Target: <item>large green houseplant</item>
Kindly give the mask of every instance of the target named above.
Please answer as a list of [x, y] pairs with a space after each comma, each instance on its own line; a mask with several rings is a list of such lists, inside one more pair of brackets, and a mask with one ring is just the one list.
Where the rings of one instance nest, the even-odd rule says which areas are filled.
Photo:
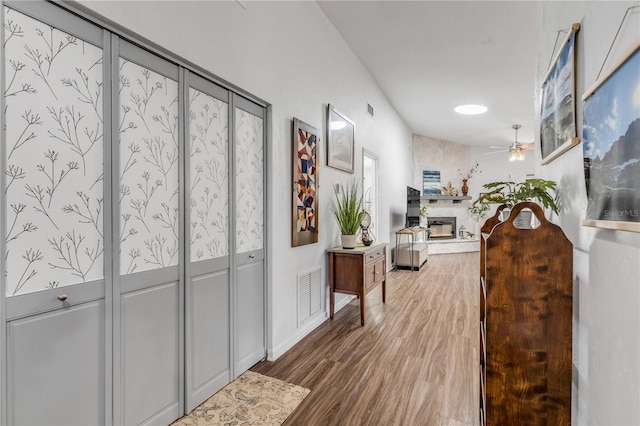
[[536, 202], [558, 214], [559, 210], [558, 203], [558, 197], [556, 191], [557, 184], [553, 181], [536, 178], [531, 178], [522, 182], [504, 181], [490, 182], [482, 186], [489, 191], [481, 194], [472, 205], [477, 207], [483, 203], [493, 203], [504, 204], [509, 210], [519, 202], [528, 201]]
[[342, 236], [342, 244], [343, 248], [348, 249], [356, 248], [356, 235], [358, 231], [364, 215], [363, 204], [363, 197], [359, 186], [355, 180], [351, 180], [347, 184], [334, 186], [334, 198], [332, 201], [332, 210], [341, 232]]

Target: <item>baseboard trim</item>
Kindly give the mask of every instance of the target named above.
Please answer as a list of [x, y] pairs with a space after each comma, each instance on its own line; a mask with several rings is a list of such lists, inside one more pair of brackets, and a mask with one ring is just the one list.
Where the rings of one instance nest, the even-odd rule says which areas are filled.
[[[296, 344], [323, 323], [329, 319], [329, 315], [328, 311], [317, 313], [315, 317], [313, 317], [305, 324], [293, 335], [288, 339], [274, 348], [268, 349], [267, 358], [268, 361], [274, 361], [284, 354]], [[343, 297], [335, 306], [335, 312], [339, 311], [356, 297], [354, 296]]]

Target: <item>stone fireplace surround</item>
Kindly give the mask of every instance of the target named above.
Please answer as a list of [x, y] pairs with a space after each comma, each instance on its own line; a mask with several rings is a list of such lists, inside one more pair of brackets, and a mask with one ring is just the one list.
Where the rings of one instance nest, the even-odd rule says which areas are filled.
[[[456, 219], [456, 225], [454, 238], [448, 238], [432, 239], [428, 240], [428, 248], [429, 254], [438, 254], [455, 253], [479, 251], [479, 232], [480, 224], [474, 221], [468, 214], [468, 200], [458, 204], [454, 204], [450, 201], [440, 201], [436, 203], [429, 203], [423, 200], [422, 203], [427, 206], [427, 217], [422, 225], [427, 228], [429, 219], [433, 219], [447, 217], [452, 217]], [[460, 239], [458, 233], [461, 226], [464, 226], [466, 230], [475, 234], [473, 238]]]

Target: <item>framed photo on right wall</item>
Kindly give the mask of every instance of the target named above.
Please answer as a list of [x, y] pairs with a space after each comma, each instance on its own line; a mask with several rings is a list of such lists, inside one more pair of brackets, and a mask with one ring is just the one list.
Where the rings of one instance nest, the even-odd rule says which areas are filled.
[[588, 201], [586, 217], [582, 225], [610, 229], [640, 232], [640, 41], [620, 60], [605, 77], [595, 83], [593, 87], [583, 95], [584, 104], [583, 119], [583, 160]]
[[540, 135], [542, 162], [543, 166], [549, 163], [581, 141], [577, 136], [576, 121], [575, 71], [576, 55], [575, 48], [577, 32], [580, 28], [580, 23], [575, 23], [571, 28], [544, 79], [542, 90], [540, 129]]

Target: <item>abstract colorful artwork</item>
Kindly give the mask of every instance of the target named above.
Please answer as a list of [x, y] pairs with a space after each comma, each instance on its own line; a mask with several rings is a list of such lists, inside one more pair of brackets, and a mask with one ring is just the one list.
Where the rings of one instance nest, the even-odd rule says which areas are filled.
[[634, 52], [623, 60], [616, 68], [593, 89], [583, 96], [585, 103], [583, 115], [583, 143], [584, 165], [588, 202], [585, 225], [613, 229], [640, 232], [640, 189], [638, 185], [640, 181], [640, 43]]
[[293, 202], [292, 231], [292, 247], [314, 243], [318, 241], [317, 193], [318, 175], [317, 147], [319, 140], [319, 131], [315, 128], [294, 117], [293, 124], [293, 149], [294, 153], [293, 176], [294, 191]]

